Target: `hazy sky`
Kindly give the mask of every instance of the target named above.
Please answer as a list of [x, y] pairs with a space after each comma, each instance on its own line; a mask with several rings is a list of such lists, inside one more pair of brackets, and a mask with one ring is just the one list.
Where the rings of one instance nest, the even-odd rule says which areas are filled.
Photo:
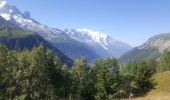
[[170, 0], [7, 0], [10, 4], [15, 5], [22, 11], [29, 11], [34, 19], [38, 20], [41, 23], [57, 28], [64, 30], [66, 28], [88, 28], [92, 30], [98, 31], [109, 34], [114, 38], [121, 41], [125, 42], [133, 46], [138, 46], [144, 42], [150, 37], [160, 33], [170, 32]]

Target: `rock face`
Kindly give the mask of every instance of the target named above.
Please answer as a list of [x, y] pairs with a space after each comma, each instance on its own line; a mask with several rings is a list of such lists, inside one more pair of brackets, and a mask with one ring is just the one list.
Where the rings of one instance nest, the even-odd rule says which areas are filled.
[[141, 49], [144, 48], [153, 47], [158, 48], [159, 51], [162, 52], [166, 49], [169, 49], [170, 47], [170, 33], [165, 33], [167, 34], [161, 34], [156, 36], [149, 39], [148, 42], [147, 42], [140, 47]]
[[126, 53], [122, 56], [120, 58], [121, 61], [137, 60], [144, 60], [155, 59], [159, 58], [160, 54], [166, 49], [170, 50], [170, 33], [166, 33], [164, 34], [160, 34], [155, 36], [151, 38], [146, 42], [142, 45], [133, 49], [130, 51]]

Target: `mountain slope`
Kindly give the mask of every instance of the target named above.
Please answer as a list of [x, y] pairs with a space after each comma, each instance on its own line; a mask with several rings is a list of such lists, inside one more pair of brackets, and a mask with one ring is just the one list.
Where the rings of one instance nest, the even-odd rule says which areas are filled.
[[26, 48], [30, 50], [37, 46], [42, 45], [43, 45], [46, 50], [49, 49], [50, 49], [54, 52], [53, 53], [57, 55], [63, 63], [66, 63], [70, 65], [72, 62], [72, 60], [66, 56], [61, 52], [45, 40], [42, 37], [35, 33], [28, 31], [26, 31], [12, 24], [1, 17], [0, 18], [0, 43], [4, 44], [8, 49], [13, 50], [19, 49], [22, 50]]
[[109, 36], [106, 34], [94, 31], [84, 28], [85, 29], [66, 29], [65, 32], [73, 39], [86, 44], [88, 45], [102, 57], [106, 57], [113, 56], [119, 57], [124, 53], [131, 49], [132, 48], [128, 45], [119, 41], [113, 39]]
[[133, 49], [130, 51], [126, 53], [122, 56], [120, 58], [121, 61], [137, 60], [142, 60], [146, 59], [144, 60], [154, 59], [158, 59], [161, 53], [166, 49], [170, 50], [170, 33], [165, 33], [167, 34], [160, 34], [155, 36], [151, 38], [146, 42], [142, 45]]

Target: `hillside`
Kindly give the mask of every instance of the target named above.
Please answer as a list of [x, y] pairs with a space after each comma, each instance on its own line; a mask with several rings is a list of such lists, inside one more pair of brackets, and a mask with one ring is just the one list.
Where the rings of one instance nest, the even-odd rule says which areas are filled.
[[137, 98], [133, 100], [169, 100], [170, 98], [170, 80], [169, 75], [170, 77], [170, 71], [166, 71], [168, 72], [165, 72], [157, 74], [153, 77], [155, 80], [155, 81], [157, 84], [154, 89], [149, 92], [146, 97], [141, 98]]
[[141, 61], [139, 60], [144, 60], [157, 59], [160, 55], [160, 53], [157, 48], [151, 47], [152, 48], [143, 49], [135, 48], [129, 51], [122, 56], [120, 57], [120, 61], [123, 62], [134, 60]]
[[167, 34], [160, 34], [155, 36], [151, 38], [146, 42], [142, 45], [133, 49], [126, 53], [122, 56], [120, 57], [120, 61], [123, 62], [133, 60], [145, 60], [154, 59], [158, 59], [161, 53], [166, 49], [170, 50], [170, 33], [165, 33]]
[[72, 62], [72, 60], [66, 56], [56, 48], [49, 43], [40, 36], [38, 34], [28, 31], [22, 29], [14, 25], [0, 17], [0, 43], [4, 44], [8, 49], [13, 50], [21, 50], [25, 49], [25, 48], [30, 50], [35, 47], [41, 45], [43, 45], [46, 50], [49, 49], [50, 49], [54, 52], [53, 53], [57, 55], [63, 63], [71, 64]]

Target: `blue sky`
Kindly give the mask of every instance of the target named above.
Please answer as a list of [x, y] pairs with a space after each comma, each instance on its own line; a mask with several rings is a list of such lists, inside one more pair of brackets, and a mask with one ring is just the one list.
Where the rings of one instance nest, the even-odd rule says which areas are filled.
[[15, 5], [22, 11], [30, 11], [32, 18], [37, 20], [41, 23], [48, 25], [52, 27], [59, 28], [63, 30], [66, 28], [88, 28], [92, 30], [98, 31], [109, 34], [114, 38], [121, 41], [125, 42], [133, 46], [138, 46], [144, 42], [150, 37], [160, 33], [165, 33], [170, 32], [170, 0], [7, 0], [11, 5]]

